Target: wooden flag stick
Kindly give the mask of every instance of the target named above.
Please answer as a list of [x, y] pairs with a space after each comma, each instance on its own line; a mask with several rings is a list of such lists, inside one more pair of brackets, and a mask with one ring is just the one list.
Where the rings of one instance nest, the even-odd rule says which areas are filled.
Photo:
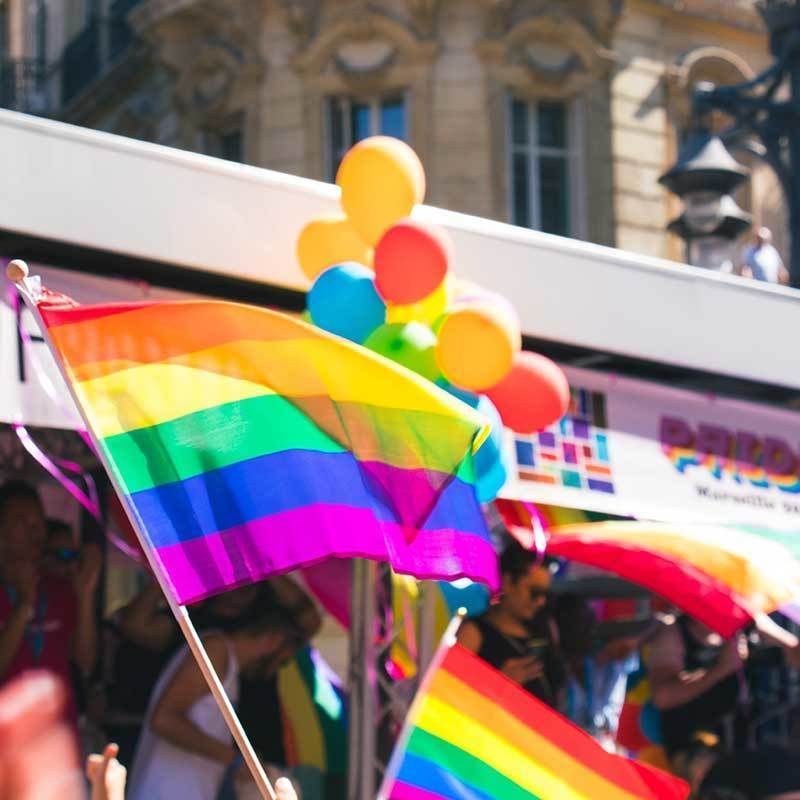
[[[264, 800], [276, 800], [276, 795], [244, 730], [185, 607], [176, 602], [169, 583], [153, 553], [125, 496], [112, 478], [111, 482], [118, 496], [143, 551], [176, 620], [216, 702]], [[111, 478], [113, 474], [104, 453], [77, 398], [60, 355], [51, 344], [47, 328], [37, 307], [37, 288], [30, 282], [27, 263], [19, 260], [9, 262], [6, 271], [8, 279], [16, 284], [27, 306], [35, 318], [45, 341], [52, 354], [94, 446], [96, 454]]]

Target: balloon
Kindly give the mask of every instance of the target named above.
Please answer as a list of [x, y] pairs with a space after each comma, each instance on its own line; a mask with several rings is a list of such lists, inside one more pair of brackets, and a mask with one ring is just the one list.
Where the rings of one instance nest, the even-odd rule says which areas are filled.
[[449, 295], [449, 285], [446, 279], [438, 288], [418, 302], [406, 305], [387, 304], [387, 323], [417, 321], [432, 325], [442, 316], [448, 303]]
[[436, 338], [430, 328], [418, 322], [412, 322], [403, 324], [386, 324], [374, 331], [364, 343], [367, 348], [406, 367], [432, 381], [436, 381], [440, 374], [436, 366], [435, 355]]
[[436, 355], [438, 365], [443, 375], [451, 382], [460, 387], [481, 392], [499, 382], [508, 372], [511, 367], [514, 355], [521, 348], [521, 336], [516, 319], [502, 313], [500, 309], [489, 304], [472, 305], [460, 304], [444, 316], [437, 332], [439, 339]]
[[409, 304], [416, 303], [435, 291], [442, 283], [453, 259], [453, 246], [448, 234], [442, 229], [410, 219], [403, 219], [387, 230], [375, 247], [374, 262], [377, 288], [383, 298], [389, 302], [397, 304]]
[[436, 384], [483, 415], [491, 425], [490, 434], [480, 447], [474, 457], [473, 462], [476, 477], [475, 488], [479, 501], [485, 503], [495, 499], [499, 491], [506, 483], [511, 467], [504, 446], [504, 426], [499, 413], [489, 398], [484, 395], [477, 395], [458, 388], [444, 380], [439, 380]]
[[303, 272], [310, 280], [314, 280], [322, 271], [333, 265], [351, 261], [368, 265], [372, 263], [372, 248], [360, 238], [352, 226], [344, 216], [333, 216], [314, 220], [304, 227], [299, 236], [296, 247], [297, 258]]
[[485, 392], [497, 408], [506, 426], [519, 433], [532, 433], [543, 429], [563, 416], [569, 405], [569, 388], [564, 372], [553, 362], [544, 356], [526, 351], [515, 354], [513, 365], [506, 377]]
[[374, 276], [371, 270], [363, 265], [351, 262], [331, 267], [320, 274], [308, 293], [308, 309], [314, 323], [321, 328], [358, 343], [362, 342], [385, 321], [385, 305], [374, 286]]
[[[476, 495], [480, 503], [488, 503], [495, 499], [502, 488], [508, 480], [508, 471], [502, 459], [498, 458], [484, 474], [476, 476], [475, 489]], [[487, 445], [485, 443], [481, 449]]]
[[425, 192], [425, 174], [421, 163], [412, 149], [400, 140], [382, 136], [366, 138], [354, 146], [345, 156], [337, 172], [336, 183], [341, 189], [341, 204], [353, 226], [367, 243], [374, 246], [385, 232], [400, 219], [409, 216], [415, 205], [422, 202]]

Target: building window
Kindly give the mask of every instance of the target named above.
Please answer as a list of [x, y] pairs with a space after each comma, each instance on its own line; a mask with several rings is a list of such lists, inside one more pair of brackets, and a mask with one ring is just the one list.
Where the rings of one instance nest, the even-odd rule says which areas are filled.
[[44, 64], [47, 60], [47, 9], [46, 0], [28, 0], [25, 4], [27, 17], [26, 22], [26, 57]]
[[511, 219], [514, 224], [558, 235], [578, 237], [583, 234], [583, 192], [579, 182], [582, 175], [578, 137], [579, 101], [548, 101], [526, 102], [511, 98], [510, 106], [510, 197]]
[[244, 139], [241, 118], [219, 129], [213, 130], [207, 130], [203, 132], [203, 152], [207, 155], [239, 163], [244, 163]]
[[401, 94], [370, 99], [366, 98], [337, 97], [329, 98], [327, 119], [328, 163], [328, 178], [334, 179], [340, 163], [346, 152], [357, 142], [370, 136], [380, 134], [394, 137], [403, 140], [407, 140], [407, 118], [405, 97]]

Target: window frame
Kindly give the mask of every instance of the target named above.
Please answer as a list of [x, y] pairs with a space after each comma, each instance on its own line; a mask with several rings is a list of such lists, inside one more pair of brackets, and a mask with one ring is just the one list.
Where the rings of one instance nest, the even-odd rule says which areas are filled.
[[[584, 99], [579, 95], [569, 98], [539, 96], [531, 98], [523, 98], [511, 91], [507, 93], [506, 110], [506, 135], [507, 205], [509, 222], [516, 225], [514, 218], [515, 195], [514, 156], [521, 153], [527, 156], [528, 169], [527, 182], [529, 197], [529, 218], [527, 228], [541, 231], [542, 219], [541, 215], [539, 161], [542, 157], [553, 156], [565, 158], [567, 167], [568, 211], [568, 238], [586, 239], [587, 209], [584, 148], [585, 108]], [[538, 145], [538, 118], [539, 106], [544, 103], [560, 103], [565, 107], [567, 144], [565, 148]], [[528, 140], [525, 145], [515, 144], [513, 132], [513, 109], [516, 102], [524, 104], [527, 110]]]
[[[399, 99], [402, 103], [404, 118], [405, 140], [409, 139], [410, 121], [410, 111], [409, 94], [407, 89], [381, 91], [365, 95], [342, 93], [329, 93], [324, 98], [324, 125], [323, 130], [324, 140], [326, 179], [331, 182], [335, 180], [337, 170], [342, 158], [354, 144], [352, 125], [352, 105], [366, 105], [369, 109], [369, 136], [380, 135], [381, 115], [384, 103]], [[342, 146], [339, 153], [334, 150], [333, 124], [334, 104], [339, 104], [339, 112], [342, 118]]]

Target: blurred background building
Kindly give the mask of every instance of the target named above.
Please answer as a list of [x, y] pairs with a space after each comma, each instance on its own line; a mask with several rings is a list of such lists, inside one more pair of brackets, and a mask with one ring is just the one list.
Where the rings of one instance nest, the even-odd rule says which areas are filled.
[[[690, 88], [701, 80], [724, 84], [747, 80], [769, 63], [766, 34], [751, 0], [0, 0], [0, 106], [311, 178], [332, 180], [340, 157], [356, 140], [378, 132], [398, 136], [411, 143], [427, 166], [430, 204], [651, 255], [683, 260], [683, 244], [664, 229], [680, 211], [679, 202], [656, 182], [674, 161], [690, 120]], [[782, 197], [773, 174], [745, 153], [733, 154], [755, 172], [737, 196], [740, 206], [753, 214], [755, 225], [769, 225], [783, 254], [788, 244]]]

